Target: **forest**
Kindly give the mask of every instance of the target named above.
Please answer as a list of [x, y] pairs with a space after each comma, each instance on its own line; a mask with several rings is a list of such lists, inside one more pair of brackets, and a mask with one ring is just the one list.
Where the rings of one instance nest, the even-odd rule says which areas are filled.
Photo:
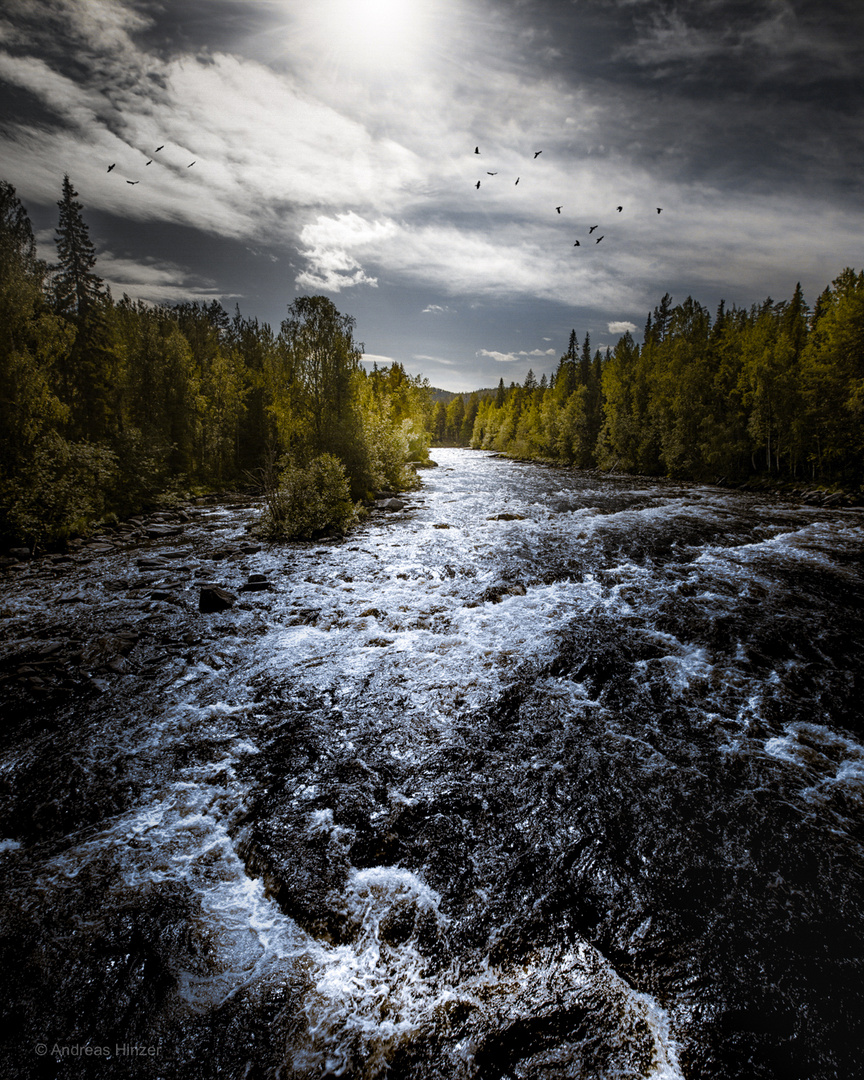
[[236, 312], [231, 318], [217, 301], [152, 307], [125, 295], [116, 302], [96, 272], [96, 254], [77, 194], [67, 176], [63, 181], [56, 238], [57, 261], [53, 266], [38, 258], [32, 225], [11, 184], [0, 180], [0, 539], [35, 547], [59, 544], [96, 526], [184, 495], [242, 487], [263, 490], [267, 498], [261, 529], [272, 536], [307, 537], [345, 529], [376, 490], [403, 490], [418, 483], [407, 463], [428, 458], [427, 420], [431, 407], [426, 380], [408, 376], [399, 363], [367, 373], [360, 364], [364, 346], [353, 339], [354, 321], [324, 296], [298, 297], [278, 330]]
[[38, 258], [31, 223], [11, 184], [0, 180], [0, 541], [38, 547], [56, 544], [165, 500], [240, 486], [264, 491], [266, 508], [260, 527], [263, 535], [299, 539], [347, 529], [376, 490], [405, 490], [418, 482], [408, 462], [428, 459], [428, 444], [468, 446], [574, 466], [681, 478], [742, 480], [753, 476], [859, 488], [864, 476], [864, 274], [846, 268], [808, 308], [799, 285], [790, 300], [767, 300], [748, 309], [720, 305], [715, 315], [690, 297], [674, 308], [668, 292], [648, 317], [641, 346], [626, 332], [613, 349], [592, 351], [589, 334], [580, 345], [574, 330], [554, 373], [516, 383], [436, 402], [426, 379], [408, 375], [399, 363], [368, 372], [360, 365], [364, 346], [353, 339], [355, 322], [324, 296], [297, 297], [278, 330], [239, 313], [230, 316], [217, 301], [151, 306], [125, 295], [116, 302], [96, 271], [96, 255], [77, 195], [66, 175], [60, 200], [54, 265]]
[[680, 478], [741, 480], [759, 475], [777, 480], [860, 487], [864, 470], [864, 274], [845, 269], [808, 309], [799, 284], [790, 299], [777, 302], [769, 298], [747, 310], [720, 304], [715, 316], [690, 297], [674, 308], [668, 292], [648, 318], [641, 347], [627, 332], [612, 350], [592, 352], [588, 334], [580, 347], [574, 330], [552, 377], [528, 375], [523, 385], [499, 383], [496, 393], [437, 408], [432, 421], [433, 437], [502, 452], [518, 458], [551, 460], [576, 466]]

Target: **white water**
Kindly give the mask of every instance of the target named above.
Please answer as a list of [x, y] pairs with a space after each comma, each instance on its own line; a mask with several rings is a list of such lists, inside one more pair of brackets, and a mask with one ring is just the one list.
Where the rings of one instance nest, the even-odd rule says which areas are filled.
[[[605, 1002], [609, 1062], [605, 1077], [680, 1078], [679, 1049], [667, 1011], [650, 995], [636, 992], [589, 942], [494, 964], [486, 957], [436, 970], [418, 944], [416, 927], [399, 945], [381, 940], [381, 922], [397, 909], [434, 922], [446, 937], [452, 916], [418, 869], [392, 865], [353, 869], [342, 899], [341, 918], [355, 929], [349, 942], [335, 945], [312, 936], [281, 911], [260, 880], [250, 880], [237, 853], [250, 791], [241, 766], [268, 744], [273, 714], [257, 712], [255, 687], [286, 682], [297, 702], [316, 694], [330, 705], [330, 755], [359, 754], [372, 737], [402, 767], [422, 764], [510, 684], [520, 670], [541, 667], [563, 632], [599, 617], [638, 623], [656, 655], [634, 662], [646, 683], [661, 671], [670, 701], [699, 702], [697, 723], [722, 730], [731, 750], [748, 740], [776, 680], [741, 664], [741, 645], [722, 651], [680, 637], [654, 619], [670, 599], [720, 610], [730, 597], [768, 589], [775, 565], [829, 566], [864, 539], [860, 514], [837, 512], [841, 521], [816, 520], [813, 510], [789, 510], [801, 524], [764, 525], [770, 536], [748, 535], [735, 523], [735, 497], [707, 489], [629, 488], [629, 507], [610, 506], [606, 488], [572, 490], [551, 472], [547, 492], [520, 491], [524, 467], [458, 451], [438, 451], [441, 469], [428, 473], [407, 514], [376, 518], [341, 546], [262, 550], [239, 565], [208, 566], [209, 576], [235, 588], [248, 571], [268, 573], [275, 592], [247, 597], [231, 611], [207, 618], [220, 632], [193, 663], [171, 662], [142, 716], [124, 729], [120, 754], [158, 758], [184, 742], [198, 748], [190, 763], [152, 777], [133, 808], [87, 832], [43, 863], [33, 890], [48, 907], [57, 890], [73, 889], [82, 870], [107, 856], [117, 871], [109, 888], [125, 895], [171, 882], [191, 889], [207, 950], [198, 965], [174, 970], [179, 1003], [200, 1014], [213, 1010], [256, 982], [304, 984], [304, 1028], [284, 1053], [294, 1078], [352, 1074], [362, 1060], [366, 1076], [385, 1075], [395, 1049], [418, 1033], [439, 1027], [454, 1002], [468, 1010], [470, 1034], [448, 1048], [444, 1075], [472, 1077], [486, 1027], [540, 1017], [562, 1002]], [[864, 796], [864, 749], [854, 736], [832, 732], [814, 717], [763, 737], [762, 756], [800, 771], [802, 808], [819, 805], [827, 788], [840, 786], [859, 806]], [[306, 831], [348, 852], [355, 834], [319, 807], [321, 792], [312, 784], [296, 789], [292, 806], [308, 808]], [[588, 681], [549, 679], [544, 683], [548, 704], [575, 730], [585, 709], [600, 707]], [[606, 726], [609, 754], [642, 755], [644, 770], [666, 776], [677, 766], [608, 713]], [[634, 535], [643, 539], [642, 552], [670, 528], [670, 519], [684, 537], [675, 569], [626, 550]], [[195, 546], [243, 537], [243, 521], [227, 511], [186, 532]], [[85, 596], [74, 584], [59, 590], [53, 601], [70, 617], [103, 598], [98, 581]], [[19, 580], [15, 619], [33, 616], [44, 602]], [[425, 797], [422, 788], [388, 791], [390, 805], [412, 805]], [[650, 1030], [651, 1060], [646, 1062], [631, 1053], [639, 1026]], [[706, 529], [724, 533], [686, 556], [689, 532]], [[484, 598], [484, 589], [516, 585], [495, 603]], [[122, 569], [120, 554], [100, 564], [105, 577]], [[20, 843], [12, 837], [0, 843], [3, 858], [16, 856]], [[540, 756], [518, 767], [548, 770], [551, 764]], [[523, 521], [488, 520], [504, 510], [525, 516]], [[496, 882], [489, 880], [479, 899], [495, 896]], [[194, 603], [194, 580], [187, 574], [189, 599]]]

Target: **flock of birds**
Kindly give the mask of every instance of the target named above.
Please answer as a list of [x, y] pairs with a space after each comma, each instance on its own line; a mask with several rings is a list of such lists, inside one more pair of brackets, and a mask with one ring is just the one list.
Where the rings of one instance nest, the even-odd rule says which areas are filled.
[[[588, 235], [591, 236], [595, 230], [599, 228], [599, 225], [591, 225], [588, 230]], [[605, 233], [594, 240], [595, 244], [599, 244], [605, 237]], [[536, 160], [543, 150], [534, 151], [533, 160]], [[561, 215], [563, 204], [555, 207], [556, 212]], [[617, 213], [622, 213], [624, 208], [621, 204], [616, 207]], [[479, 190], [481, 186], [481, 180], [476, 180], [475, 188]], [[497, 176], [498, 172], [487, 171], [487, 176]], [[480, 151], [479, 146], [475, 146], [474, 155], [480, 155]], [[573, 246], [576, 247], [581, 246], [581, 241], [577, 239]], [[516, 178], [514, 186], [519, 184], [521, 176]], [[662, 213], [662, 207], [656, 207], [657, 214]]]
[[[126, 179], [126, 183], [133, 186], [141, 182], [139, 180], [132, 180]], [[107, 170], [108, 173], [115, 169], [117, 163], [112, 163]], [[161, 144], [154, 152], [154, 155], [163, 149], [165, 144]], [[152, 158], [145, 163], [145, 166], [149, 166], [153, 162], [154, 158]], [[190, 168], [196, 163], [197, 159], [185, 167]]]

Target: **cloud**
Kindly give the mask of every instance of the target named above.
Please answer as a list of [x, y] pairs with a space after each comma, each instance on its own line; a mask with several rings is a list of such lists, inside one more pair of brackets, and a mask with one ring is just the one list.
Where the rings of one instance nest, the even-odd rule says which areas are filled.
[[[412, 293], [410, 316], [460, 313], [460, 322], [487, 318], [497, 304], [528, 300], [595, 312], [594, 326], [632, 327], [617, 314], [649, 310], [667, 289], [680, 297], [722, 289], [729, 301], [790, 292], [798, 276], [812, 297], [843, 265], [860, 263], [860, 185], [864, 155], [857, 82], [862, 16], [855, 5], [758, 0], [746, 12], [738, 0], [631, 0], [575, 5], [416, 0], [417, 23], [399, 31], [404, 48], [370, 59], [332, 24], [332, 0], [276, 0], [170, 5], [123, 0], [7, 0], [0, 16], [0, 79], [25, 103], [0, 132], [3, 171], [27, 206], [34, 201], [52, 210], [67, 170], [86, 208], [139, 227], [154, 222], [205, 232], [241, 243], [295, 269], [300, 289], [354, 294], [369, 305], [391, 285]], [[178, 251], [158, 264], [143, 258], [139, 281], [148, 298], [175, 288], [214, 290], [217, 284], [185, 277]], [[421, 319], [432, 351], [457, 320]], [[479, 352], [490, 364], [552, 354], [537, 351]], [[586, 243], [587, 226], [600, 222], [606, 236], [599, 248]], [[127, 264], [114, 278], [132, 292], [135, 274]], [[129, 250], [106, 236], [101, 239], [112, 252]], [[547, 341], [536, 326], [522, 341]]]
[[519, 355], [512, 353], [504, 353], [492, 350], [481, 349], [474, 354], [483, 357], [488, 357], [500, 363], [511, 363], [519, 361]]
[[607, 324], [608, 332], [614, 334], [623, 334], [628, 332], [632, 333], [636, 331], [637, 327], [634, 323], [627, 321], [612, 321]]
[[458, 362], [452, 359], [443, 357], [423, 354], [413, 354], [412, 359], [422, 363], [430, 363], [434, 365], [452, 366], [456, 366]]
[[100, 251], [98, 259], [97, 270], [99, 275], [110, 288], [115, 299], [125, 293], [136, 299], [155, 304], [171, 304], [194, 300], [214, 300], [224, 301], [237, 298], [238, 294], [220, 291], [215, 281], [201, 278], [175, 263], [150, 260], [143, 262], [114, 254], [109, 251]]
[[296, 284], [302, 288], [320, 288], [326, 291], [336, 291], [363, 283], [377, 288], [377, 279], [366, 274], [357, 258], [348, 249], [374, 248], [397, 232], [395, 223], [386, 221], [367, 221], [352, 211], [332, 218], [319, 216], [315, 223], [305, 226], [300, 234], [300, 242], [305, 246], [301, 253], [310, 266], [296, 277]]

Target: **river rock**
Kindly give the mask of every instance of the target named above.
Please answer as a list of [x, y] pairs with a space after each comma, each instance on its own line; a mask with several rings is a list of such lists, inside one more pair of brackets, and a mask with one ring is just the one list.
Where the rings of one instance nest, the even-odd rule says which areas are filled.
[[180, 534], [182, 530], [181, 525], [157, 524], [146, 526], [145, 532], [148, 539], [159, 539]]
[[160, 556], [154, 556], [152, 557], [143, 557], [136, 560], [136, 564], [141, 571], [148, 571], [165, 569], [168, 565], [166, 560]]
[[522, 596], [526, 595], [526, 590], [524, 586], [519, 583], [499, 583], [488, 587], [482, 594], [480, 598], [481, 602], [495, 603], [493, 604], [501, 603], [505, 596]]
[[268, 591], [270, 588], [270, 583], [265, 574], [258, 573], [254, 573], [249, 575], [247, 582], [241, 588], [240, 592], [255, 592]]
[[375, 505], [376, 509], [388, 511], [402, 511], [405, 507], [405, 502], [397, 498], [387, 498], [385, 499], [376, 500]]
[[16, 547], [10, 549], [9, 552], [10, 557], [16, 561], [27, 561], [32, 558], [32, 554], [29, 548], [25, 547]]
[[201, 557], [213, 561], [221, 561], [225, 559], [230, 558], [240, 553], [240, 549], [233, 546], [224, 546], [213, 550], [208, 554]]
[[235, 595], [220, 587], [213, 585], [201, 586], [199, 601], [199, 613], [210, 613], [219, 612], [231, 608], [238, 599]]
[[507, 512], [503, 512], [496, 515], [490, 516], [485, 520], [492, 521], [504, 521], [525, 520], [524, 516], [515, 513]]

